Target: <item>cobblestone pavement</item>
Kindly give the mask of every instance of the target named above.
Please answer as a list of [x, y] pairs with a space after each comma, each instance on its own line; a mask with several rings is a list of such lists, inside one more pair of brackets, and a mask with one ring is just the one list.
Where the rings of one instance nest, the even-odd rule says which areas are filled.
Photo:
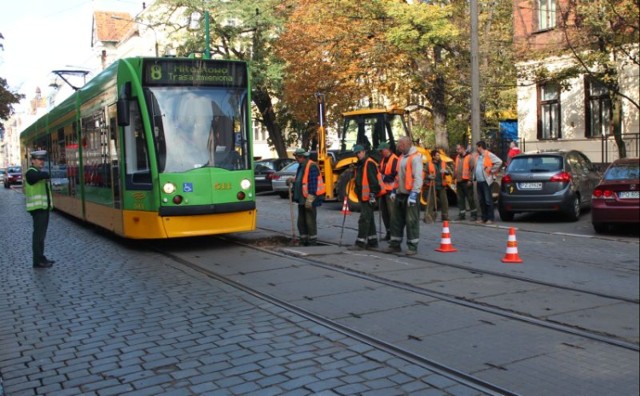
[[0, 217], [3, 221], [0, 243], [0, 395], [14, 396], [29, 395], [277, 395], [406, 395], [475, 395], [475, 390], [265, 302], [178, 265], [160, 255], [138, 248], [137, 244], [106, 236], [54, 212], [50, 221], [46, 254], [57, 263], [51, 269], [32, 269], [30, 254], [31, 218], [24, 210], [23, 195], [17, 191], [3, 190], [0, 194]]

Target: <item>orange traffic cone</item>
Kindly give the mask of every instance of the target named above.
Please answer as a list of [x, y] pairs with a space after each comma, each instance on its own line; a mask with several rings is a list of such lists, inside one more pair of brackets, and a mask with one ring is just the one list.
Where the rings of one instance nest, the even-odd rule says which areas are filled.
[[454, 252], [458, 251], [453, 246], [451, 242], [448, 221], [443, 221], [443, 227], [441, 239], [441, 243], [439, 248], [434, 250], [437, 251], [446, 253], [450, 252]]
[[505, 263], [523, 263], [522, 259], [519, 257], [515, 232], [515, 228], [511, 227], [509, 233], [506, 251], [505, 257], [501, 261]]
[[345, 196], [343, 203], [342, 210], [342, 214], [347, 215], [348, 215], [351, 213], [349, 209], [348, 200], [347, 196]]

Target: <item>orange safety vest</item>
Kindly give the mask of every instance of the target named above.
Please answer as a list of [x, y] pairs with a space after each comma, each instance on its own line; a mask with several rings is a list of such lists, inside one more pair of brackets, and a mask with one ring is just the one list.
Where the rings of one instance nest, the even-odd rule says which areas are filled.
[[[433, 162], [429, 162], [428, 165], [428, 169], [429, 175], [436, 175], [436, 171], [435, 166]], [[447, 186], [447, 184], [444, 173], [445, 170], [446, 164], [445, 167], [441, 167], [441, 174], [442, 184], [443, 186]], [[434, 184], [436, 180], [430, 180], [428, 184], [430, 186]], [[443, 162], [440, 163], [443, 164]]]
[[485, 173], [486, 177], [491, 175], [491, 171], [493, 167], [493, 164], [490, 157], [490, 152], [486, 149], [483, 156], [483, 166]]
[[[407, 167], [405, 171], [405, 189], [410, 192], [413, 188], [413, 184], [414, 178], [413, 180], [412, 165], [412, 157], [421, 153], [417, 151], [407, 157]], [[405, 156], [404, 154], [399, 157], [397, 167], [397, 172], [395, 186], [397, 189], [399, 186], [399, 173], [401, 162]]]
[[[393, 162], [399, 158], [393, 153], [388, 157], [383, 157], [380, 164], [380, 173], [385, 176], [391, 175], [393, 168]], [[381, 185], [381, 188], [388, 192], [392, 191], [394, 187], [394, 183], [392, 182], [387, 183], [383, 181]]]
[[[466, 155], [463, 160], [462, 169], [462, 180], [458, 180], [461, 181], [466, 181], [471, 180], [471, 172], [472, 172], [470, 164], [471, 164], [471, 155]], [[455, 163], [455, 172], [457, 173], [458, 168], [459, 164], [460, 155], [459, 154], [456, 158]]]
[[362, 184], [362, 188], [361, 197], [362, 201], [368, 201], [370, 193], [370, 187], [369, 185], [367, 167], [369, 162], [373, 163], [376, 169], [376, 173], [379, 186], [381, 187], [379, 192], [375, 195], [378, 197], [385, 195], [387, 193], [386, 189], [383, 189], [383, 183], [381, 174], [378, 170], [378, 164], [372, 159], [369, 156], [365, 161], [365, 162], [362, 168], [363, 173]]
[[[307, 198], [309, 194], [308, 189], [308, 180], [309, 172], [311, 165], [315, 165], [314, 161], [308, 160], [304, 172], [302, 180], [302, 194], [304, 198]], [[325, 194], [325, 187], [323, 179], [321, 174], [319, 168], [318, 169], [317, 185], [316, 196]]]
[[[491, 161], [490, 154], [489, 150], [485, 150], [483, 157], [483, 169], [486, 177], [491, 175], [491, 169], [493, 168], [493, 164]], [[475, 160], [477, 166], [477, 160], [480, 154], [476, 153], [475, 154]]]

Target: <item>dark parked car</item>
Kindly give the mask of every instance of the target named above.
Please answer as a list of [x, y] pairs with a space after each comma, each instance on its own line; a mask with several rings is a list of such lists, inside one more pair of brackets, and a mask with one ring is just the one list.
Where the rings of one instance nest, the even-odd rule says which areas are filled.
[[259, 160], [254, 162], [255, 186], [256, 191], [270, 191], [272, 187], [271, 180], [273, 174], [296, 160], [288, 158], [284, 158], [282, 159], [267, 159]]
[[22, 172], [20, 166], [11, 166], [6, 169], [6, 174], [4, 178], [4, 188], [10, 188], [11, 185], [22, 185]]
[[498, 209], [502, 220], [507, 221], [513, 220], [515, 214], [521, 212], [558, 212], [565, 215], [572, 221], [577, 221], [582, 208], [590, 207], [592, 193], [601, 176], [596, 168], [584, 154], [575, 150], [568, 151], [553, 151], [522, 154], [513, 158], [502, 177], [498, 201]]
[[621, 224], [640, 224], [640, 160], [636, 158], [617, 159], [607, 168], [600, 183], [593, 191], [591, 216], [594, 229], [598, 234], [607, 231], [610, 225]]
[[289, 187], [287, 184], [287, 179], [291, 177], [295, 177], [299, 166], [299, 164], [297, 161], [289, 164], [278, 172], [274, 173], [271, 180], [272, 184], [272, 190], [278, 193], [281, 198], [288, 198], [289, 194]]

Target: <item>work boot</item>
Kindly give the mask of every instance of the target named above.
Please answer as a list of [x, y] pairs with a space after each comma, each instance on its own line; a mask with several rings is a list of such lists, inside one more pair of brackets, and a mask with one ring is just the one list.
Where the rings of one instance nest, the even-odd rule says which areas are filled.
[[388, 253], [397, 253], [401, 252], [401, 250], [400, 246], [389, 245], [388, 247], [383, 250], [383, 252]]
[[390, 231], [389, 233], [388, 231], [383, 239], [385, 241], [389, 241], [391, 237], [390, 235]]
[[367, 249], [377, 249], [379, 246], [377, 241], [372, 241], [374, 242], [369, 242], [367, 245]]
[[406, 251], [405, 255], [408, 256], [413, 256], [417, 254], [417, 250], [414, 250], [410, 249]]
[[53, 264], [50, 262], [48, 261], [44, 261], [36, 264], [33, 264], [33, 268], [48, 268], [52, 267]]
[[363, 243], [359, 242], [357, 242], [353, 245], [348, 247], [347, 250], [354, 251], [361, 251], [366, 249], [366, 247]]

